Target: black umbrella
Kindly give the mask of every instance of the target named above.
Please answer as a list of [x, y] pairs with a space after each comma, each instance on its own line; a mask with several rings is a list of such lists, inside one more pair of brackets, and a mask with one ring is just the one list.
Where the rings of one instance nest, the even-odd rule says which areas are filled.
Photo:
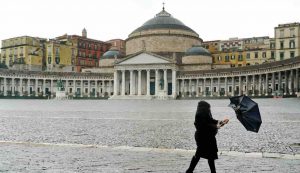
[[231, 104], [230, 102], [229, 107], [232, 107], [235, 111], [238, 119], [248, 131], [252, 131], [257, 133], [259, 130], [260, 126], [262, 122], [260, 112], [258, 106], [258, 104], [248, 97], [244, 95], [240, 96], [230, 97]]

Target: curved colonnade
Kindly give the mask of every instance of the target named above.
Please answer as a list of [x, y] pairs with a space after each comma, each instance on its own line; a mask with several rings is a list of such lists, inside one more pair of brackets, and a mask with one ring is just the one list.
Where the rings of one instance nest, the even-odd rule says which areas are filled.
[[[172, 85], [176, 90], [177, 98], [208, 97], [219, 97], [234, 96], [243, 94], [251, 96], [295, 96], [299, 91], [299, 85], [300, 57], [259, 65], [243, 67], [224, 69], [193, 71], [185, 72], [181, 71], [177, 71], [176, 76], [176, 80], [171, 80], [176, 82], [176, 86]], [[94, 97], [98, 98], [105, 97], [109, 97], [113, 95], [116, 88], [114, 90], [114, 74], [110, 74], [106, 75], [97, 73], [72, 73], [50, 72], [42, 72], [20, 71], [6, 70], [2, 69], [0, 72], [0, 97], [16, 96], [25, 97], [54, 97], [56, 92], [56, 86], [58, 81], [62, 81], [67, 95], [74, 97]]]

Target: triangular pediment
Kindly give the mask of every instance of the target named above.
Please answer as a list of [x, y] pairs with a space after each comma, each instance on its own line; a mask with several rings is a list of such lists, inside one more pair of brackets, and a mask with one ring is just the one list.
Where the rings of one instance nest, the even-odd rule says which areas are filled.
[[118, 65], [126, 65], [143, 64], [168, 64], [172, 62], [170, 60], [155, 54], [144, 52], [138, 54], [125, 58], [119, 62], [115, 63]]

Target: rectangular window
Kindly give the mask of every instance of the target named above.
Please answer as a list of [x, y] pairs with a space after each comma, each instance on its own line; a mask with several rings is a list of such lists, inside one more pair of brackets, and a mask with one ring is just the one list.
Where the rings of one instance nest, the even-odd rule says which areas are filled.
[[271, 49], [275, 48], [275, 43], [271, 43], [270, 46]]
[[273, 51], [271, 51], [271, 58], [274, 59], [275, 57], [275, 52]]
[[290, 30], [290, 37], [295, 37], [295, 30], [296, 29], [292, 28]]
[[284, 29], [280, 30], [280, 38], [283, 38], [284, 36]]
[[263, 52], [262, 55], [263, 58], [266, 58], [266, 52]]
[[258, 52], [255, 52], [255, 58], [258, 58]]
[[294, 58], [295, 57], [295, 53], [296, 52], [292, 51], [290, 53], [290, 58]]
[[280, 60], [283, 60], [284, 58], [284, 52], [280, 52]]
[[235, 55], [232, 55], [231, 58], [231, 60], [235, 60]]
[[283, 49], [284, 47], [284, 41], [280, 41], [280, 49]]
[[218, 56], [218, 61], [222, 61], [222, 57], [220, 56]]
[[238, 61], [243, 61], [243, 55], [241, 54], [239, 55], [238, 56]]
[[290, 40], [289, 44], [289, 48], [295, 48], [295, 41], [294, 40]]
[[227, 54], [225, 57], [225, 62], [229, 62], [229, 56]]
[[247, 53], [247, 59], [250, 59], [250, 53]]

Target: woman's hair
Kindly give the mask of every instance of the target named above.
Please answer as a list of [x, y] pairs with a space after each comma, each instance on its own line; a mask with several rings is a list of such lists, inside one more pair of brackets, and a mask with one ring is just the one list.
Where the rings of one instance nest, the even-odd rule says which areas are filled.
[[204, 115], [209, 115], [209, 116], [211, 115], [210, 108], [210, 104], [205, 101], [200, 101], [199, 103], [198, 101], [197, 112], [196, 110], [196, 115], [201, 115], [199, 116]]

